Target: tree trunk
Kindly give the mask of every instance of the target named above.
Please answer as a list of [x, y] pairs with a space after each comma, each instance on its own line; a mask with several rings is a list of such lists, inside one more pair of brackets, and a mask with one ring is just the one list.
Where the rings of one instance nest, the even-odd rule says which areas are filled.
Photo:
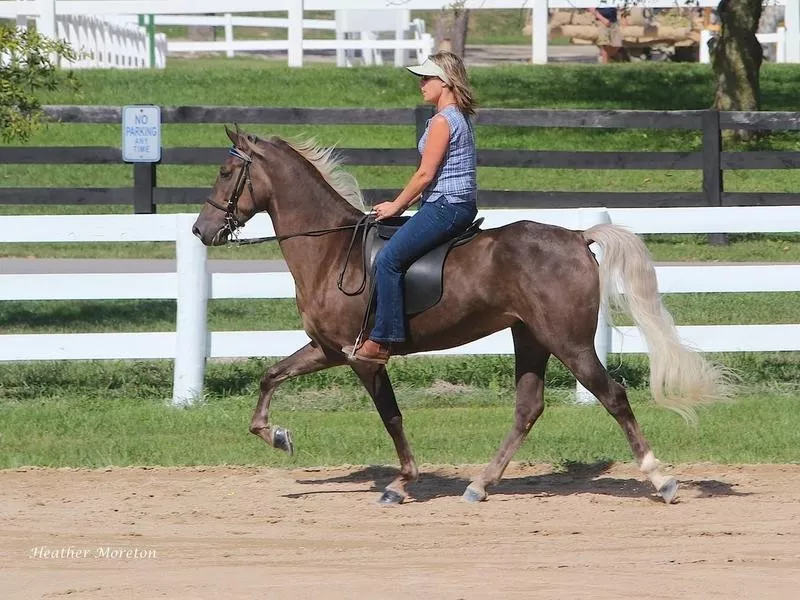
[[443, 51], [448, 50], [453, 52], [463, 58], [464, 54], [467, 34], [469, 15], [469, 11], [457, 5], [447, 10], [443, 9], [437, 17], [435, 27], [435, 47], [437, 51]]
[[717, 81], [714, 108], [727, 111], [738, 110], [760, 110], [759, 70], [763, 59], [763, 49], [756, 36], [762, 9], [762, 0], [722, 0], [717, 10], [721, 23], [720, 35], [711, 51], [712, 66]]

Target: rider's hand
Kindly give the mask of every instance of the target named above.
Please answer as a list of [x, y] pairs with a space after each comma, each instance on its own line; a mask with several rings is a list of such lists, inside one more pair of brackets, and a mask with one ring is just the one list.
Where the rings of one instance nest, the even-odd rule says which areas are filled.
[[383, 202], [373, 207], [373, 211], [378, 221], [401, 214], [405, 209], [394, 202]]

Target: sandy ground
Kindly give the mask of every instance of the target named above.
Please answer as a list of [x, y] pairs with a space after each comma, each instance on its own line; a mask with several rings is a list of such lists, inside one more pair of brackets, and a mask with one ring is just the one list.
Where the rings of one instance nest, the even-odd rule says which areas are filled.
[[216, 468], [72, 470], [25, 469], [0, 471], [0, 598], [7, 600], [44, 598], [131, 599], [376, 598], [386, 599], [583, 598], [601, 599], [750, 598], [800, 598], [800, 465], [756, 466], [677, 465], [668, 470], [683, 480], [679, 503], [668, 506], [659, 501], [634, 466], [597, 464], [555, 473], [546, 465], [513, 465], [487, 502], [473, 506], [458, 498], [477, 467], [424, 467], [423, 479], [413, 487], [414, 500], [399, 507], [380, 507], [375, 501], [394, 471], [384, 468], [277, 470], [261, 468]]

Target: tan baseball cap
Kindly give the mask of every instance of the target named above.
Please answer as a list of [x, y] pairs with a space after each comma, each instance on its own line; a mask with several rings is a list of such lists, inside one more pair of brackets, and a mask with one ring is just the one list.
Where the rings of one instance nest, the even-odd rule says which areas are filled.
[[445, 84], [449, 85], [450, 83], [448, 78], [443, 69], [429, 58], [422, 63], [423, 64], [406, 67], [410, 72], [420, 76], [436, 77], [442, 80]]

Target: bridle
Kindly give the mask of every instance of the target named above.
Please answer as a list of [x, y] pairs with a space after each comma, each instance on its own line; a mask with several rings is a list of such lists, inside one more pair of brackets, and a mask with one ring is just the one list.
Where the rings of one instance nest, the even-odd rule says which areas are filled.
[[234, 146], [229, 150], [229, 154], [243, 161], [243, 166], [239, 171], [235, 185], [226, 205], [223, 206], [211, 197], [206, 198], [205, 202], [225, 213], [225, 223], [224, 228], [231, 236], [235, 236], [237, 231], [244, 223], [239, 221], [236, 215], [237, 205], [246, 184], [251, 197], [254, 202], [254, 193], [250, 173], [250, 167], [253, 161], [251, 157], [247, 155]]
[[[247, 245], [275, 241], [281, 241], [295, 237], [306, 236], [314, 237], [345, 230], [352, 229], [353, 233], [348, 248], [337, 284], [340, 291], [349, 296], [357, 295], [365, 290], [367, 279], [367, 271], [366, 256], [364, 256], [364, 269], [363, 278], [359, 286], [353, 291], [344, 290], [343, 282], [351, 254], [358, 236], [358, 230], [363, 227], [362, 238], [362, 248], [365, 248], [367, 232], [375, 222], [375, 217], [373, 213], [366, 213], [355, 224], [283, 235], [237, 240], [237, 245]], [[225, 213], [225, 222], [223, 230], [228, 232], [231, 237], [237, 238], [237, 231], [245, 224], [236, 217], [237, 205], [246, 184], [252, 200], [256, 202], [250, 174], [250, 168], [254, 159], [234, 146], [229, 149], [229, 154], [243, 161], [243, 165], [238, 174], [235, 186], [226, 204], [222, 205], [209, 196], [204, 202]]]

